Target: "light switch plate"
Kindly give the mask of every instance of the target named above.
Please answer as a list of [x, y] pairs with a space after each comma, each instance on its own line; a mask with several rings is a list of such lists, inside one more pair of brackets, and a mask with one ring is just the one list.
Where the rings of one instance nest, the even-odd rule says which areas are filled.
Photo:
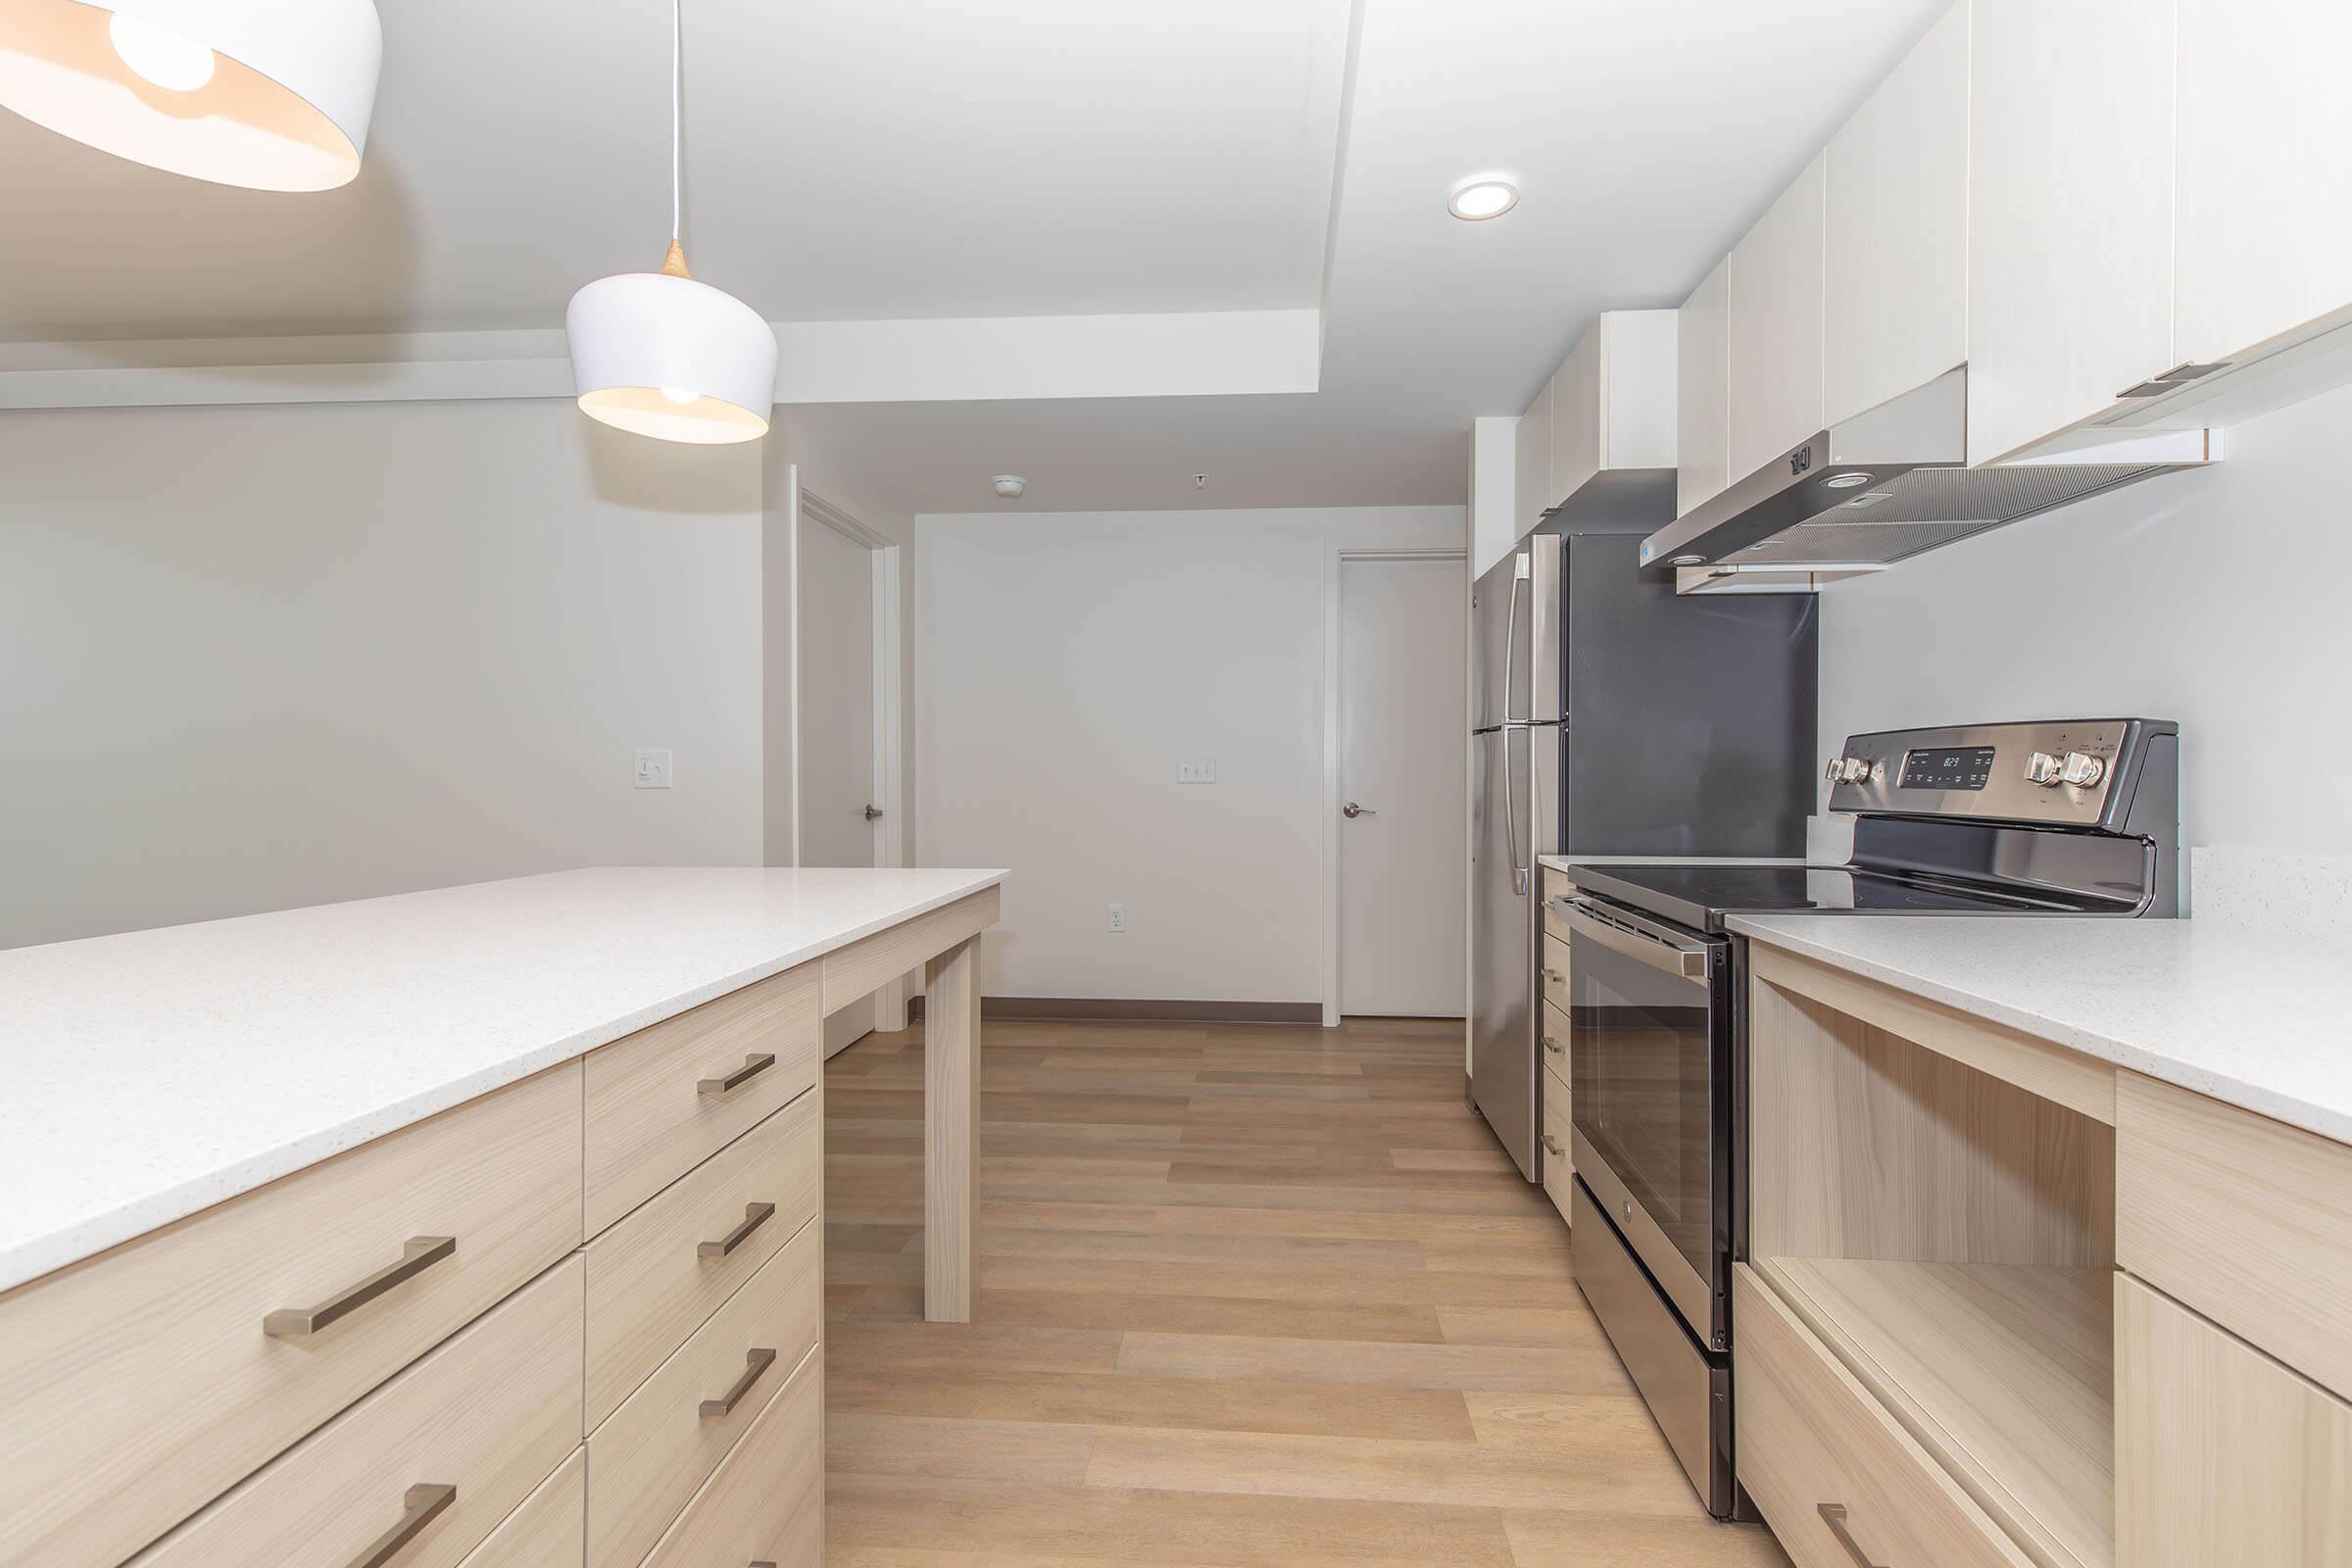
[[633, 751], [633, 787], [640, 789], [668, 789], [672, 787], [672, 754], [670, 750], [642, 748]]
[[1213, 757], [1188, 760], [1179, 760], [1177, 778], [1178, 783], [1202, 784], [1216, 782], [1216, 763]]

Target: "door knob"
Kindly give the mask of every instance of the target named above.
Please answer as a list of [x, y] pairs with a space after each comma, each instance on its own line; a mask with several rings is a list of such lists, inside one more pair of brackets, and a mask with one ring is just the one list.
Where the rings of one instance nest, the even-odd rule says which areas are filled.
[[869, 804], [863, 808], [863, 818], [869, 822], [882, 818], [885, 814], [883, 810]]
[[1350, 820], [1360, 816], [1377, 815], [1376, 811], [1370, 808], [1364, 808], [1353, 802], [1348, 802], [1343, 808], [1343, 814]]

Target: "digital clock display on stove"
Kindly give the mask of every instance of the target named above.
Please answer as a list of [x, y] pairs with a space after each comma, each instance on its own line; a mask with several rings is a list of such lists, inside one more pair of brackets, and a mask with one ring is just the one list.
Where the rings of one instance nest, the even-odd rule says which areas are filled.
[[1995, 748], [1990, 746], [1954, 748], [1919, 749], [1906, 752], [1898, 782], [1901, 788], [1955, 791], [1981, 791], [1986, 786], [1993, 766]]

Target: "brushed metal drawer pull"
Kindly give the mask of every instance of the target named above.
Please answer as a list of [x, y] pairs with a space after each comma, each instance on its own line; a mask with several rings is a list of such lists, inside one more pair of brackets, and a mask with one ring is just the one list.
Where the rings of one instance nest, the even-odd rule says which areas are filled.
[[316, 1333], [454, 1254], [456, 1247], [454, 1236], [417, 1236], [406, 1241], [401, 1260], [364, 1279], [318, 1306], [306, 1309], [288, 1308], [268, 1312], [263, 1323], [266, 1335], [282, 1339], [300, 1339]]
[[1546, 979], [1555, 984], [1565, 985], [1566, 977], [1559, 971], [1546, 966], [1543, 972]]
[[746, 1371], [722, 1397], [702, 1399], [699, 1408], [701, 1417], [705, 1419], [721, 1418], [729, 1414], [777, 1358], [777, 1351], [766, 1348], [753, 1348], [746, 1353]]
[[724, 1258], [775, 1212], [775, 1205], [766, 1201], [746, 1204], [744, 1219], [718, 1241], [704, 1241], [698, 1244], [698, 1255], [705, 1259]]
[[722, 1098], [738, 1089], [751, 1079], [774, 1065], [776, 1058], [773, 1054], [747, 1054], [743, 1066], [722, 1077], [699, 1080], [698, 1089], [701, 1096], [708, 1098]]
[[1562, 1156], [1566, 1152], [1553, 1136], [1547, 1133], [1541, 1136], [1541, 1142], [1545, 1150], [1554, 1156]]
[[423, 1484], [409, 1488], [404, 1495], [404, 1513], [400, 1521], [353, 1559], [350, 1568], [382, 1568], [457, 1499], [458, 1488], [447, 1484]]
[[1542, 1037], [1541, 1043], [1544, 1049], [1556, 1055], [1566, 1056], [1566, 1047], [1555, 1039], [1547, 1035]]
[[1877, 1568], [1854, 1540], [1847, 1527], [1848, 1509], [1841, 1503], [1818, 1503], [1818, 1512], [1832, 1533], [1860, 1568]]

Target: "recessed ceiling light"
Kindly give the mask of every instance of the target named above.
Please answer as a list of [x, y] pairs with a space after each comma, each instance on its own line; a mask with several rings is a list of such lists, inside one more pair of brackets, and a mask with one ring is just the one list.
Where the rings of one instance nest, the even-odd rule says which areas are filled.
[[1023, 476], [1012, 474], [998, 474], [991, 479], [992, 489], [999, 497], [1006, 499], [1019, 499], [1025, 491], [1026, 481]]
[[1520, 195], [1514, 182], [1497, 175], [1481, 175], [1457, 185], [1448, 199], [1448, 211], [1458, 219], [1475, 221], [1499, 217], [1514, 208]]

